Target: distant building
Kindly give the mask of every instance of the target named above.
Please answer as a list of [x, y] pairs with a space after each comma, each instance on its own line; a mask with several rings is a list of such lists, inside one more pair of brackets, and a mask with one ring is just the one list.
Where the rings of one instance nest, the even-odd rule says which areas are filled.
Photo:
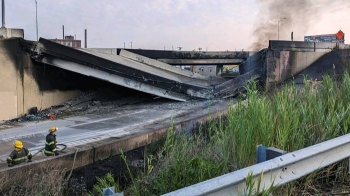
[[68, 36], [65, 36], [65, 39], [50, 39], [50, 40], [61, 44], [67, 46], [75, 48], [81, 48], [81, 40], [75, 40], [74, 36], [70, 36], [72, 35]]
[[345, 35], [341, 30], [334, 34], [326, 34], [320, 35], [304, 36], [304, 41], [309, 42], [327, 42], [344, 43], [345, 41]]
[[191, 66], [191, 71], [195, 73], [198, 73], [203, 75], [212, 76], [216, 76], [216, 67], [218, 66], [214, 65], [205, 65], [203, 66]]
[[224, 77], [237, 77], [239, 74], [239, 65], [223, 65], [223, 67], [221, 71], [221, 76]]

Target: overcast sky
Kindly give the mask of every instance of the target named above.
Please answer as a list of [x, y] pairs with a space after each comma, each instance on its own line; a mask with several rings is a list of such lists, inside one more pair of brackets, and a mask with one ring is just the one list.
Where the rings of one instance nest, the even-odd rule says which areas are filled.
[[[264, 18], [259, 16], [263, 7], [260, 0], [117, 0], [37, 0], [39, 37], [50, 38], [62, 38], [62, 25], [65, 25], [65, 35], [76, 35], [76, 38], [81, 40], [84, 47], [84, 29], [88, 30], [88, 47], [105, 47], [120, 48], [125, 47], [130, 49], [132, 41], [132, 48], [152, 49], [165, 50], [178, 50], [178, 46], [185, 50], [192, 50], [201, 48], [213, 51], [234, 50], [249, 50], [256, 37], [253, 33], [260, 21], [266, 22]], [[350, 32], [350, 6], [343, 4], [314, 4], [319, 7], [318, 15], [312, 17], [310, 26], [307, 30], [303, 29], [301, 33], [297, 30], [300, 23], [288, 27], [289, 29], [284, 29], [283, 20], [280, 24], [280, 39], [290, 39], [290, 32], [294, 30], [294, 40], [302, 40], [304, 35], [336, 33], [340, 28], [345, 34], [345, 40]], [[19, 28], [24, 29], [25, 39], [36, 40], [36, 11], [35, 0], [5, 0], [6, 14], [5, 27], [10, 28]], [[271, 19], [276, 25], [279, 18]], [[275, 35], [269, 39], [278, 39]], [[313, 1], [317, 2], [319, 0], [304, 0]], [[277, 32], [277, 28], [272, 31]], [[287, 2], [287, 0], [279, 0]]]

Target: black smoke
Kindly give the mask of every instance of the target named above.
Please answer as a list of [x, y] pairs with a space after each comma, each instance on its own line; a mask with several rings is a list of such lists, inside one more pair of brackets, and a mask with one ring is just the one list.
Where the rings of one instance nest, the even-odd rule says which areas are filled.
[[[320, 22], [322, 17], [322, 10], [333, 7], [332, 8], [335, 12], [345, 8], [350, 5], [350, 0], [336, 0], [338, 1], [330, 0], [256, 0], [260, 8], [260, 9], [256, 17], [255, 28], [253, 34], [256, 39], [250, 48], [255, 51], [268, 47], [268, 41], [270, 40], [285, 39], [290, 40], [292, 30], [294, 33], [294, 41], [298, 37], [303, 37], [307, 32], [312, 27], [314, 23]], [[328, 33], [335, 33], [340, 29], [330, 29]]]

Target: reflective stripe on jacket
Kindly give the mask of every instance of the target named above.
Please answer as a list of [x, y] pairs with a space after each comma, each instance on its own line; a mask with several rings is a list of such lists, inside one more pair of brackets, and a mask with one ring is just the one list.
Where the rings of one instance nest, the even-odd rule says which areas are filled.
[[22, 148], [22, 149], [12, 151], [8, 158], [7, 159], [7, 163], [10, 165], [17, 165], [26, 161], [27, 159], [30, 160], [32, 159], [32, 156], [30, 152], [26, 148]]
[[46, 136], [46, 140], [44, 152], [45, 154], [52, 155], [57, 151], [56, 146], [56, 135], [54, 135], [50, 133]]

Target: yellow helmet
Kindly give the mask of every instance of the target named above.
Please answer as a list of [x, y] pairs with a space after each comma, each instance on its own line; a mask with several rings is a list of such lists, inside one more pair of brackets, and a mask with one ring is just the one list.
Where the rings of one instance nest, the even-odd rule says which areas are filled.
[[50, 133], [55, 132], [58, 130], [58, 127], [54, 126], [52, 126], [49, 130]]
[[22, 149], [23, 148], [23, 144], [22, 141], [19, 140], [15, 140], [14, 143], [13, 143], [16, 148]]

